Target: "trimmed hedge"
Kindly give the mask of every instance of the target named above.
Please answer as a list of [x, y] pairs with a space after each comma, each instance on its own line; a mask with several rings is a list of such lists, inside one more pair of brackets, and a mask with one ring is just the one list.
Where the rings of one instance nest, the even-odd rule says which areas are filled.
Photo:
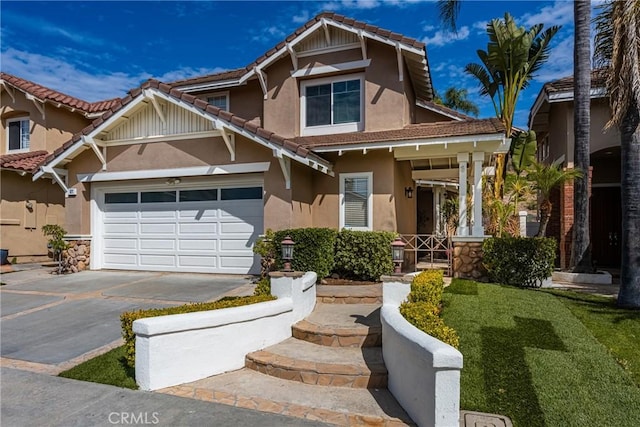
[[336, 241], [335, 260], [334, 271], [342, 277], [356, 280], [379, 281], [380, 276], [391, 274], [393, 270], [393, 265], [390, 246], [396, 236], [394, 232], [376, 231], [356, 231], [344, 229], [338, 234]]
[[131, 368], [135, 368], [135, 335], [133, 331], [133, 322], [138, 319], [203, 311], [207, 311], [226, 308], [235, 307], [275, 300], [276, 298], [270, 295], [256, 295], [258, 296], [234, 297], [228, 297], [214, 302], [200, 303], [195, 303], [172, 307], [155, 309], [144, 309], [122, 313], [120, 317], [123, 337], [125, 341], [127, 363]]
[[334, 254], [337, 232], [336, 230], [327, 228], [300, 228], [296, 229], [286, 229], [275, 232], [273, 243], [276, 249], [275, 253], [277, 269], [281, 269], [283, 265], [281, 247], [281, 243], [286, 236], [290, 236], [295, 243], [292, 268], [297, 271], [313, 271], [317, 273], [318, 279], [324, 278], [330, 274], [334, 266]]
[[413, 278], [411, 285], [411, 291], [409, 295], [409, 302], [425, 302], [437, 306], [441, 304], [444, 287], [444, 283], [443, 272], [440, 270], [425, 270]]
[[447, 326], [440, 317], [444, 285], [443, 272], [438, 270], [425, 270], [413, 278], [411, 285], [411, 291], [406, 301], [400, 305], [400, 314], [410, 323], [427, 334], [456, 348], [459, 348], [459, 338], [456, 332], [453, 328]]
[[523, 287], [540, 287], [543, 280], [551, 276], [555, 260], [556, 248], [556, 241], [550, 238], [506, 237], [499, 238], [495, 237], [486, 240], [483, 244], [483, 263], [488, 272], [491, 280], [498, 283]]
[[268, 277], [264, 277], [266, 278], [261, 278], [256, 284], [256, 286], [254, 290], [254, 296], [271, 295], [271, 289], [270, 278]]

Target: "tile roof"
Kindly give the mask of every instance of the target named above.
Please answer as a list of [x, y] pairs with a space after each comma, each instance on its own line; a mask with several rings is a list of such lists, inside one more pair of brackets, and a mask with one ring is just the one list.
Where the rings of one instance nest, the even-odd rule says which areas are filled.
[[474, 119], [463, 121], [453, 121], [418, 124], [412, 124], [400, 129], [371, 132], [358, 132], [317, 136], [298, 137], [294, 140], [304, 147], [311, 150], [321, 147], [335, 147], [346, 146], [354, 144], [401, 141], [410, 140], [488, 134], [503, 133], [505, 129], [501, 121], [495, 117], [488, 119]]
[[297, 29], [282, 41], [255, 60], [255, 61], [243, 68], [187, 79], [172, 82], [168, 83], [173, 86], [181, 86], [235, 79], [239, 78], [259, 65], [275, 54], [293, 40], [315, 24], [323, 19], [330, 20], [375, 34], [384, 38], [402, 43], [418, 49], [425, 49], [425, 44], [417, 40], [367, 23], [362, 21], [358, 21], [332, 12], [322, 12]]
[[33, 172], [48, 155], [47, 151], [42, 150], [38, 151], [21, 153], [0, 155], [0, 168], [18, 170], [29, 172]]
[[205, 101], [187, 93], [181, 91], [165, 83], [150, 79], [142, 84], [140, 87], [129, 91], [127, 96], [121, 99], [121, 102], [114, 105], [100, 117], [96, 119], [47, 157], [43, 163], [47, 163], [51, 161], [77, 142], [80, 141], [83, 135], [88, 135], [116, 112], [126, 106], [136, 98], [142, 95], [142, 89], [154, 88], [176, 99], [192, 105], [201, 110], [218, 117], [223, 120], [241, 128], [254, 135], [268, 141], [300, 156], [305, 158], [309, 156], [310, 151], [292, 140], [278, 135], [234, 114], [209, 104]]
[[449, 116], [453, 116], [459, 119], [464, 120], [475, 120], [475, 118], [466, 114], [445, 106], [431, 101], [427, 101], [421, 100], [420, 102], [428, 108]]
[[[544, 84], [543, 89], [546, 93], [562, 92], [567, 91], [573, 91], [574, 85], [573, 76], [567, 76]], [[591, 71], [591, 84], [592, 88], [606, 88], [606, 82], [607, 74], [605, 69], [597, 69]]]
[[100, 113], [109, 109], [120, 102], [119, 98], [110, 99], [91, 103], [49, 88], [33, 82], [4, 72], [0, 72], [0, 79], [14, 87], [43, 101], [48, 101], [61, 104], [68, 108], [79, 110], [84, 113]]

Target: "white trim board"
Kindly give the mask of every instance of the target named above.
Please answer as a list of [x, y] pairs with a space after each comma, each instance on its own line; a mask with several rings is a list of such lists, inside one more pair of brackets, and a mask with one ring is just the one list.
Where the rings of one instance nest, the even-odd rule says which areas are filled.
[[368, 67], [371, 63], [371, 59], [367, 59], [365, 60], [360, 60], [328, 65], [316, 66], [311, 65], [291, 72], [291, 76], [295, 78], [302, 77], [313, 76], [345, 71], [355, 70]]
[[203, 166], [182, 168], [145, 170], [126, 171], [116, 172], [102, 172], [91, 174], [78, 174], [77, 178], [79, 182], [102, 182], [144, 179], [199, 176], [220, 175], [263, 172], [269, 170], [270, 162], [257, 162], [255, 163], [249, 163], [222, 165]]

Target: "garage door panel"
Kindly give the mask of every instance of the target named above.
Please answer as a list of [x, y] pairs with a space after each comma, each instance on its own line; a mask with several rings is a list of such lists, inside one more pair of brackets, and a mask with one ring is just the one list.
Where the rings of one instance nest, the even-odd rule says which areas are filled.
[[140, 226], [140, 235], [149, 234], [157, 235], [162, 234], [171, 235], [175, 235], [176, 231], [176, 223], [141, 223]]
[[210, 239], [180, 239], [178, 242], [178, 246], [180, 251], [198, 250], [199, 251], [216, 251], [216, 240]]
[[237, 222], [239, 223], [221, 223], [220, 226], [221, 230], [220, 233], [221, 235], [236, 234], [253, 234], [255, 227], [251, 224], [243, 223]]
[[252, 267], [254, 263], [253, 257], [227, 256], [220, 256], [220, 266], [223, 268], [244, 268], [248, 269]]
[[167, 267], [176, 265], [176, 257], [173, 255], [162, 255], [140, 254], [140, 266], [144, 267], [147, 266], [163, 266]]
[[106, 221], [128, 219], [135, 220], [139, 217], [134, 204], [134, 206], [124, 207], [119, 204], [117, 209], [110, 208], [106, 213], [105, 211], [104, 220]]
[[149, 210], [145, 209], [140, 212], [140, 216], [143, 220], [148, 219], [153, 219], [157, 218], [164, 219], [176, 219], [176, 212], [172, 210], [171, 211], [165, 210], [168, 207], [160, 207], [155, 210]]
[[179, 265], [182, 267], [199, 267], [207, 269], [210, 268], [217, 268], [217, 257], [213, 256], [182, 255], [179, 255]]
[[137, 250], [137, 239], [127, 238], [120, 238], [122, 239], [114, 238], [105, 238], [104, 241], [104, 250], [117, 249], [124, 249]]
[[137, 234], [137, 223], [104, 223], [104, 234], [111, 234], [115, 235], [120, 234], [125, 234], [129, 235], [133, 234]]
[[218, 218], [218, 209], [212, 208], [203, 208], [199, 209], [181, 209], [178, 213], [178, 217], [182, 220], [192, 220], [196, 221], [207, 220], [214, 220]]
[[175, 239], [146, 239], [140, 238], [140, 250], [169, 250], [173, 251], [176, 247], [176, 243]]
[[105, 264], [112, 266], [125, 266], [131, 268], [137, 266], [137, 256], [138, 255], [134, 254], [105, 253], [104, 258]]
[[203, 233], [213, 236], [217, 234], [218, 224], [216, 223], [180, 223], [178, 228], [179, 228], [179, 235], [197, 234], [199, 235]]
[[225, 239], [220, 242], [220, 251], [252, 251], [252, 242], [248, 242], [247, 239]]

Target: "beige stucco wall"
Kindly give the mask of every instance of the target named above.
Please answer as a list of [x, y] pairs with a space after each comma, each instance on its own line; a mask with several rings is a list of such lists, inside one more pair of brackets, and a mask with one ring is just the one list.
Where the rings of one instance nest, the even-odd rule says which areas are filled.
[[[229, 153], [221, 138], [203, 138], [199, 139], [170, 142], [161, 142], [111, 147], [107, 149], [107, 172], [191, 167], [195, 166], [231, 164]], [[272, 151], [237, 135], [236, 144], [236, 163], [270, 162], [269, 170], [264, 173], [265, 207], [264, 227], [275, 229], [292, 227], [293, 223], [310, 224], [308, 216], [309, 208], [305, 210], [304, 206], [309, 197], [303, 189], [299, 190], [299, 201], [294, 221], [293, 207], [291, 201], [291, 190], [285, 189], [283, 174], [277, 160], [272, 155]], [[90, 234], [90, 204], [91, 190], [90, 185], [77, 182], [77, 174], [101, 172], [101, 165], [92, 151], [86, 150], [68, 165], [70, 185], [78, 190], [78, 196], [67, 199], [67, 218], [66, 225], [70, 234]], [[294, 179], [305, 174], [298, 167], [293, 167]]]
[[[1, 171], [0, 176], [0, 190], [2, 197], [0, 204], [0, 246], [4, 249], [9, 249], [9, 258], [18, 257], [17, 262], [26, 262], [46, 259], [47, 249], [47, 240], [41, 231], [42, 225], [64, 223], [64, 194], [60, 187], [49, 180], [40, 180], [33, 182], [30, 174], [22, 176], [12, 171]], [[33, 209], [29, 210], [26, 205], [28, 201], [32, 203]]]
[[14, 90], [15, 103], [5, 89], [1, 92], [0, 115], [1, 120], [0, 135], [0, 154], [6, 154], [8, 145], [6, 119], [29, 116], [31, 123], [30, 132], [30, 151], [46, 150], [52, 152], [65, 142], [70, 139], [72, 135], [88, 125], [90, 121], [77, 113], [73, 113], [65, 108], [58, 108], [48, 103], [44, 104], [45, 117], [44, 119], [32, 101], [26, 99], [24, 93], [18, 90]]
[[[416, 221], [417, 209], [416, 205], [417, 199], [417, 190], [412, 179], [411, 173], [412, 169], [409, 161], [396, 161], [394, 164], [394, 172], [395, 210], [397, 218], [397, 232], [404, 234], [413, 234], [417, 233], [416, 226]], [[405, 196], [405, 187], [413, 187], [413, 197], [410, 199]]]

